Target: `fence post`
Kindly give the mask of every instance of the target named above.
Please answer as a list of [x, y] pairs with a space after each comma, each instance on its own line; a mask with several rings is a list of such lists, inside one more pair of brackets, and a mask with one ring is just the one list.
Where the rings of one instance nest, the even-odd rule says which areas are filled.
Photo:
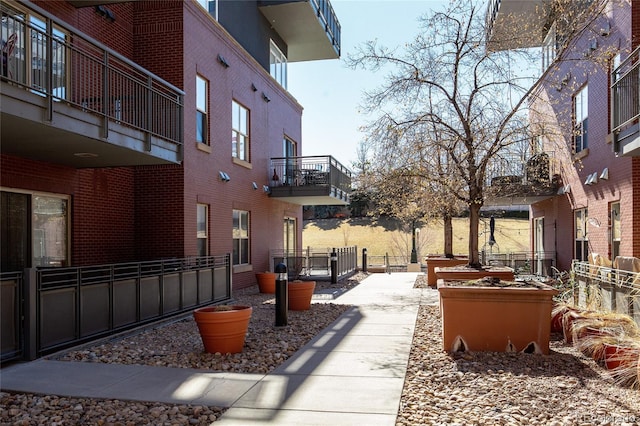
[[35, 268], [29, 268], [24, 270], [23, 281], [24, 313], [24, 323], [23, 327], [24, 339], [24, 347], [23, 358], [30, 361], [36, 359], [38, 351], [37, 332], [38, 317], [37, 310], [37, 276]]
[[333, 284], [337, 283], [337, 278], [338, 274], [337, 267], [338, 266], [336, 249], [334, 248], [333, 248], [330, 259], [331, 259], [331, 283]]

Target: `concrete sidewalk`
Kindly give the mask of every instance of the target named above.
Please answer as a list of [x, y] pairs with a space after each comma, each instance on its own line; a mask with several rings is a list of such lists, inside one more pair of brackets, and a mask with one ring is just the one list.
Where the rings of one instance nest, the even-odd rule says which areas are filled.
[[270, 424], [287, 425], [395, 425], [419, 304], [437, 304], [439, 295], [435, 289], [413, 289], [417, 273], [372, 274], [359, 285], [336, 299], [325, 302], [354, 305], [348, 311], [277, 369], [267, 375], [209, 372], [202, 370], [160, 367], [40, 360], [0, 369], [0, 386], [2, 390], [81, 397], [152, 401], [167, 403], [230, 407], [215, 424], [226, 425]]

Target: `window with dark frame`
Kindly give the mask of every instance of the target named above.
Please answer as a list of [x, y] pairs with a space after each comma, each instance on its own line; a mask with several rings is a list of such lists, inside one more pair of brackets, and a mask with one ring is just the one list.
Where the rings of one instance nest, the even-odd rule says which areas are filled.
[[250, 242], [249, 238], [250, 232], [249, 225], [250, 227], [250, 216], [248, 211], [237, 210], [233, 210], [233, 265], [245, 265], [250, 263], [250, 258], [249, 254], [250, 246]]
[[588, 86], [586, 85], [578, 91], [574, 96], [573, 102], [574, 108], [574, 122], [573, 145], [576, 153], [580, 152], [588, 147]]
[[209, 87], [208, 81], [199, 75], [196, 78], [196, 107], [197, 111], [196, 116], [196, 140], [198, 143], [209, 144], [208, 131], [208, 85]]
[[234, 100], [232, 103], [232, 157], [245, 161], [250, 161], [249, 156], [249, 148], [250, 140], [249, 129], [250, 123], [249, 110]]

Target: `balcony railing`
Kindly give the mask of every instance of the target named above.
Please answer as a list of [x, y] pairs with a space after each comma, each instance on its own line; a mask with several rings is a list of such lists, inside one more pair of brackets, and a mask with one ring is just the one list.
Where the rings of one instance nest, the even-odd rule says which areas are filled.
[[[311, 197], [306, 202], [300, 198], [302, 204], [313, 205], [348, 204], [351, 190], [351, 171], [336, 160], [331, 156], [309, 156], [307, 157], [283, 157], [271, 159], [270, 179], [271, 183], [271, 195], [278, 197]], [[333, 201], [313, 201], [314, 197], [329, 196]], [[296, 203], [295, 199], [290, 201]]]
[[310, 2], [317, 14], [319, 19], [324, 26], [328, 36], [339, 57], [341, 50], [341, 27], [331, 4], [329, 0], [311, 0]]
[[[184, 92], [158, 77], [124, 57], [37, 8], [30, 9], [30, 15], [14, 10], [3, 2], [1, 6], [2, 14], [2, 80], [24, 88], [47, 99], [49, 103], [48, 112], [52, 114], [52, 102], [62, 102], [78, 109], [104, 118], [109, 121], [141, 131], [147, 136], [147, 150], [151, 152], [151, 136], [157, 137], [181, 146], [183, 139], [183, 100]], [[105, 132], [108, 133], [108, 127], [105, 123]]]
[[612, 98], [612, 129], [615, 152], [620, 152], [620, 142], [621, 138], [638, 133], [638, 121], [640, 118], [640, 48], [638, 48], [612, 72], [611, 94]]
[[532, 201], [536, 201], [541, 197], [547, 197], [556, 194], [558, 182], [557, 171], [557, 165], [555, 161], [555, 154], [552, 150], [547, 152], [539, 152], [532, 155], [527, 153], [517, 154], [508, 154], [497, 157], [487, 172], [487, 198], [491, 204], [498, 199], [520, 199], [515, 204], [528, 204]]

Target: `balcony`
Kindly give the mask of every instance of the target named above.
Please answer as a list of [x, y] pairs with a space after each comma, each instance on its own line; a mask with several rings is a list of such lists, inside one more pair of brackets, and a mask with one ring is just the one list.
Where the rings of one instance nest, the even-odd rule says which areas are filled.
[[281, 198], [287, 202], [300, 205], [348, 205], [350, 201], [351, 183], [351, 172], [331, 156], [311, 156], [307, 157], [293, 157], [271, 158], [270, 181], [270, 197]]
[[500, 158], [487, 173], [489, 177], [485, 192], [485, 206], [530, 205], [552, 197], [558, 194], [559, 186], [559, 177], [554, 171], [553, 152], [547, 152], [530, 155], [507, 155]]
[[341, 51], [341, 27], [329, 0], [261, 0], [257, 2], [261, 11], [288, 46], [287, 61], [292, 62], [328, 59], [339, 59]]
[[544, 9], [545, 2], [541, 0], [490, 0], [487, 8], [486, 21], [487, 51], [497, 51], [541, 46], [543, 41], [544, 29], [548, 13]]
[[0, 89], [2, 96], [0, 107], [2, 153], [79, 168], [88, 168], [180, 163], [182, 159], [183, 115], [183, 92], [127, 59], [83, 34], [35, 6], [30, 7], [27, 12], [14, 10], [2, 1], [2, 68], [0, 74]]
[[611, 138], [613, 142], [613, 149], [617, 156], [629, 157], [640, 156], [640, 48], [638, 48], [612, 72], [611, 94], [612, 98], [612, 131]]

